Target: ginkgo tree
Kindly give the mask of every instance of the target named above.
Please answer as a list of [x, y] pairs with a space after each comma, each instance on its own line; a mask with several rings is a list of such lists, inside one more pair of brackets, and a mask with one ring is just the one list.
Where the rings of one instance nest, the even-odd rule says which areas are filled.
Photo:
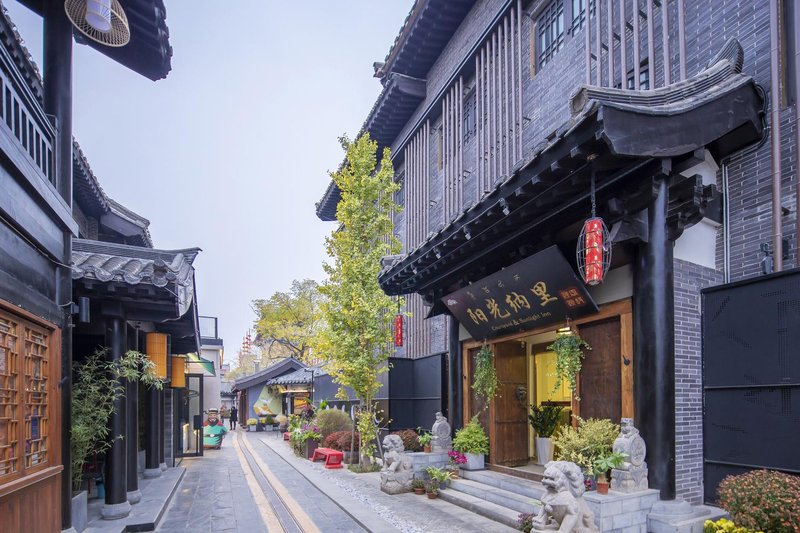
[[340, 394], [344, 394], [344, 387], [352, 389], [360, 403], [357, 419], [362, 464], [375, 452], [374, 442], [377, 436], [375, 396], [380, 387], [379, 375], [387, 370], [387, 359], [390, 354], [392, 335], [390, 310], [398, 304], [383, 292], [378, 282], [382, 256], [399, 253], [400, 243], [393, 231], [393, 215], [401, 209], [392, 201], [399, 186], [393, 179], [394, 174], [389, 149], [384, 149], [379, 166], [377, 159], [377, 144], [365, 133], [356, 140], [341, 139], [347, 160], [341, 169], [330, 176], [342, 194], [337, 209], [337, 219], [340, 225], [326, 240], [326, 248], [331, 260], [323, 265], [328, 278], [320, 288], [325, 297], [321, 305], [326, 326], [320, 337], [320, 353], [327, 362], [326, 369], [340, 387]]

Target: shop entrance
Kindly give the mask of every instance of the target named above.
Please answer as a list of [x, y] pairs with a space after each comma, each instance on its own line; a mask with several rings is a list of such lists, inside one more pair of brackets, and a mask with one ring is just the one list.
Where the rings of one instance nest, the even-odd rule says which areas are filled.
[[[489, 435], [490, 444], [489, 463], [499, 467], [521, 467], [524, 472], [541, 473], [542, 467], [535, 466], [538, 461], [535, 444], [536, 435], [528, 421], [531, 405], [561, 405], [563, 409], [559, 425], [576, 424], [573, 414], [585, 418], [606, 418], [618, 423], [623, 416], [632, 418], [632, 381], [633, 363], [630, 301], [626, 300], [609, 305], [594, 316], [572, 323], [568, 330], [565, 324], [558, 324], [513, 337], [490, 342], [499, 386], [497, 395], [487, 407], [471, 388], [476, 355], [480, 348], [479, 343], [465, 343], [465, 388], [464, 423], [475, 414]], [[573, 396], [565, 380], [558, 384], [556, 377], [556, 354], [547, 348], [560, 334], [565, 334], [565, 330], [577, 334], [592, 347], [585, 357], [578, 379], [578, 394]]]

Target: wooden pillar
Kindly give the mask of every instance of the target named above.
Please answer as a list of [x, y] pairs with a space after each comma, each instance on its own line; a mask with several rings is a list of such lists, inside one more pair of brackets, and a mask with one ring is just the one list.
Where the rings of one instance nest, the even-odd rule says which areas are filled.
[[452, 316], [448, 318], [449, 328], [449, 364], [448, 411], [447, 415], [452, 429], [454, 431], [463, 427], [462, 415], [463, 409], [463, 402], [462, 361], [461, 344], [459, 340], [459, 322]]
[[[158, 393], [158, 455], [159, 467], [163, 472], [167, 467], [165, 460], [165, 392], [162, 388]], [[169, 353], [167, 357], [169, 358]]]
[[673, 253], [674, 243], [669, 240], [667, 230], [668, 195], [668, 177], [662, 176], [655, 179], [654, 188], [656, 193], [648, 209], [649, 240], [639, 248], [634, 275], [634, 344], [635, 348], [634, 383], [634, 400], [635, 422], [648, 446], [649, 487], [661, 490], [661, 500], [671, 500], [675, 498], [675, 397]]
[[[126, 424], [128, 438], [126, 440], [127, 470], [127, 498], [130, 504], [137, 504], [141, 499], [141, 493], [138, 487], [138, 447], [138, 383], [134, 382], [129, 382], [126, 386], [127, 409]], [[128, 344], [138, 350], [139, 346], [139, 334], [138, 329], [133, 332], [133, 342]]]
[[[72, 28], [61, 2], [44, 2], [43, 7], [43, 71], [44, 109], [47, 114], [53, 116], [57, 133], [54, 145], [55, 171], [55, 185], [68, 206], [72, 205]], [[70, 428], [72, 424], [71, 398], [72, 394], [72, 334], [70, 306], [66, 306], [72, 299], [72, 281], [70, 268], [58, 267], [56, 277], [56, 302], [64, 307], [64, 322], [61, 329], [61, 372], [62, 380], [59, 386], [60, 395], [62, 428]], [[72, 525], [71, 511], [72, 481], [70, 431], [64, 429], [61, 433], [61, 451], [60, 464], [64, 467], [61, 476], [61, 529], [69, 529]], [[63, 264], [71, 265], [71, 234], [66, 230], [63, 235]]]
[[[124, 396], [114, 401], [114, 410], [110, 420], [110, 434], [115, 437], [106, 455], [105, 476], [105, 502], [101, 512], [104, 519], [119, 519], [128, 515], [131, 508], [127, 498], [127, 456], [126, 399]], [[124, 318], [120, 315], [106, 318], [106, 345], [108, 349], [108, 358], [110, 362], [119, 362], [124, 355], [127, 347], [126, 326]], [[120, 380], [122, 386], [126, 388], [126, 380]]]
[[[144, 475], [145, 478], [154, 478], [161, 476], [161, 470], [159, 465], [158, 446], [159, 431], [158, 430], [158, 420], [159, 392], [156, 388], [150, 388], [148, 393], [147, 420], [147, 437], [145, 450], [146, 460]], [[190, 419], [189, 424], [193, 423]]]

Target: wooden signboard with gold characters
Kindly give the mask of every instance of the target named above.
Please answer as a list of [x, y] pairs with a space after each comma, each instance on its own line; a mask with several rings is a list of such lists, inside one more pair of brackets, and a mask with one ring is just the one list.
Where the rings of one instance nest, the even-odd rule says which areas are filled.
[[552, 246], [442, 298], [443, 302], [454, 316], [467, 330], [474, 339], [487, 339], [523, 331], [596, 313], [598, 308], [557, 246]]

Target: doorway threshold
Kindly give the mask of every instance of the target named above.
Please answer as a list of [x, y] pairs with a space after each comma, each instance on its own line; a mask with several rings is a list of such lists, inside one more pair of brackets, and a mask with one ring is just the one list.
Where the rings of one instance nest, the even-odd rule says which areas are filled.
[[493, 464], [489, 463], [486, 469], [513, 476], [534, 481], [542, 481], [544, 470], [544, 466], [534, 463], [513, 467]]

